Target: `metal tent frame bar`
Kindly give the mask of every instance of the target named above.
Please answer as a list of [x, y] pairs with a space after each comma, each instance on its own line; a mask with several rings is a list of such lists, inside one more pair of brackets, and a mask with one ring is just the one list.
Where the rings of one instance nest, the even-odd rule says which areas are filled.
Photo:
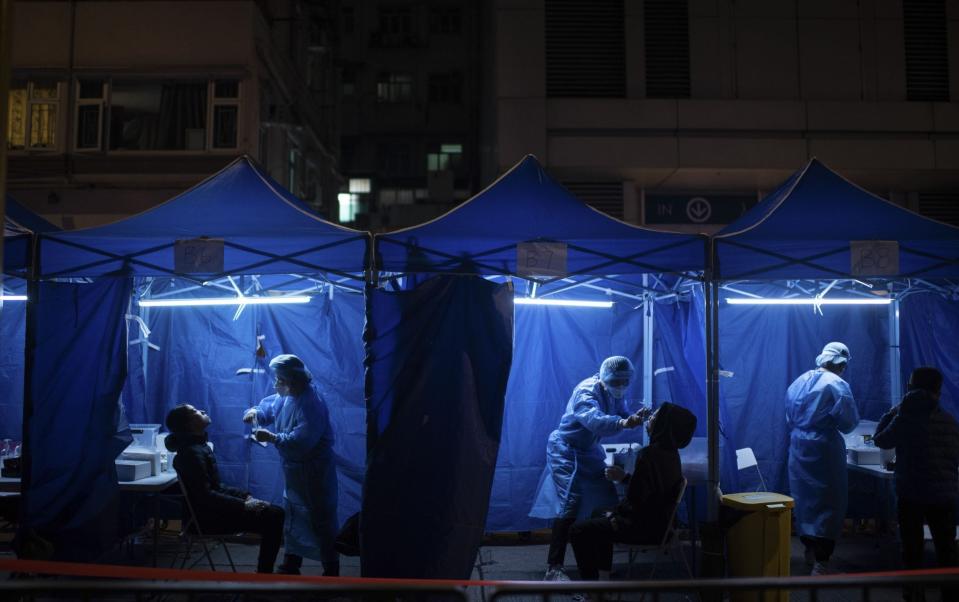
[[[308, 272], [333, 274], [362, 281], [362, 278], [350, 273], [306, 262], [295, 258], [303, 255], [361, 240], [368, 240], [368, 236], [360, 235], [349, 238], [319, 245], [284, 255], [274, 254], [228, 241], [224, 241], [224, 246], [240, 251], [264, 257], [263, 260], [237, 267], [225, 272], [210, 275], [202, 281], [221, 279], [231, 274], [255, 274], [257, 269], [272, 263], [286, 262], [305, 268]], [[44, 240], [103, 256], [105, 258], [58, 272], [43, 274], [42, 279], [51, 279], [104, 265], [116, 261], [145, 267], [175, 277], [189, 279], [200, 282], [195, 276], [181, 273], [137, 258], [152, 253], [173, 248], [175, 243], [170, 242], [148, 248], [126, 255], [121, 255], [71, 241], [63, 240], [51, 235], [40, 235]]]
[[[636, 259], [646, 255], [659, 253], [690, 244], [704, 244], [706, 238], [696, 238], [668, 243], [623, 257], [619, 257], [563, 241], [544, 238], [537, 238], [522, 242], [539, 243], [553, 243], [564, 244], [569, 248], [605, 260], [594, 265], [560, 276], [550, 278], [536, 279], [542, 284], [547, 284], [570, 276], [608, 274], [617, 272], [605, 268], [619, 264], [623, 264], [641, 268], [642, 273], [675, 273], [664, 267], [639, 261]], [[379, 260], [378, 243], [385, 242], [405, 248], [412, 254], [432, 255], [446, 260], [442, 263], [430, 266], [424, 266], [424, 272], [434, 273], [467, 274], [474, 272], [456, 272], [455, 268], [465, 265], [488, 270], [495, 274], [518, 277], [523, 277], [506, 271], [499, 267], [476, 260], [516, 248], [516, 242], [472, 254], [468, 257], [463, 257], [419, 245], [415, 242], [405, 242], [385, 236], [375, 236], [374, 241], [374, 256]], [[373, 270], [380, 272], [381, 268], [374, 264]]]
[[[742, 279], [760, 276], [767, 273], [794, 265], [803, 265], [821, 271], [825, 275], [831, 275], [841, 278], [850, 278], [850, 274], [820, 265], [814, 261], [848, 251], [848, 240], [845, 246], [803, 257], [793, 257], [764, 249], [740, 242], [722, 238], [714, 238], [718, 253], [718, 245], [724, 244], [755, 252], [762, 255], [782, 260], [781, 263], [727, 276], [721, 274], [721, 266], [717, 271], [719, 280], [736, 279]], [[900, 275], [899, 278], [912, 278], [942, 267], [959, 265], [959, 258], [950, 258], [928, 253], [900, 245], [898, 250], [915, 256], [935, 260], [939, 262], [915, 271]], [[717, 259], [713, 265], [720, 265]]]

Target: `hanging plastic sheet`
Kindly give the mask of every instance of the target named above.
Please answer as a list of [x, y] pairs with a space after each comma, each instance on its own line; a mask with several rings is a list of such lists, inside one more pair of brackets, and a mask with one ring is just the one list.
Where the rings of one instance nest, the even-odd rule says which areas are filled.
[[513, 316], [512, 287], [470, 277], [435, 277], [412, 290], [395, 293], [374, 291], [369, 298], [367, 330], [367, 394], [372, 440], [361, 518], [361, 553], [363, 577], [468, 578], [483, 534], [503, 418], [503, 410], [512, 352]]
[[25, 302], [5, 302], [0, 309], [0, 392], [0, 439], [7, 438], [19, 441], [22, 437], [22, 422], [23, 400], [25, 316]]
[[910, 295], [903, 300], [900, 308], [901, 356], [903, 394], [912, 370], [921, 366], [931, 366], [939, 369], [945, 375], [941, 400], [942, 406], [954, 416], [959, 418], [959, 382], [954, 376], [959, 373], [959, 302], [933, 293]]
[[32, 392], [32, 414], [26, 417], [29, 435], [27, 452], [30, 456], [28, 485], [25, 493], [23, 524], [53, 540], [58, 559], [87, 559], [96, 554], [98, 544], [109, 545], [116, 523], [113, 509], [118, 493], [115, 459], [131, 440], [119, 400], [126, 372], [124, 315], [130, 295], [131, 281], [128, 277], [106, 277], [89, 284], [59, 283], [40, 283], [36, 309], [36, 360], [30, 375]]

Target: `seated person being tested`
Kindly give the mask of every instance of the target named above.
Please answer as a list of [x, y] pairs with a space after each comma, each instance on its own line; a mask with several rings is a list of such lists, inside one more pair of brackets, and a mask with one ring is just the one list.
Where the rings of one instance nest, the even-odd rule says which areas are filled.
[[697, 419], [690, 411], [680, 406], [666, 402], [649, 419], [646, 426], [650, 439], [649, 444], [640, 450], [631, 474], [616, 466], [607, 468], [606, 475], [610, 480], [627, 482], [626, 497], [611, 511], [600, 511], [596, 517], [576, 522], [570, 529], [571, 541], [581, 580], [608, 579], [612, 564], [613, 542], [658, 545], [666, 532], [683, 477], [679, 450], [689, 445], [696, 428]]
[[165, 440], [166, 447], [177, 454], [172, 464], [184, 486], [194, 511], [202, 533], [256, 532], [262, 536], [258, 557], [257, 572], [271, 574], [281, 544], [284, 519], [284, 509], [253, 497], [247, 492], [221, 483], [214, 454], [207, 444], [208, 438], [206, 430], [211, 421], [206, 413], [189, 405], [178, 405], [167, 414], [166, 424], [171, 433]]

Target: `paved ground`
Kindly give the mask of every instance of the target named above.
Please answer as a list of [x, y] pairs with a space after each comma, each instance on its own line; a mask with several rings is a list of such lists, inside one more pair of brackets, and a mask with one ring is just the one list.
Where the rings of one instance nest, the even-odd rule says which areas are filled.
[[[490, 580], [535, 581], [542, 579], [545, 568], [546, 546], [546, 533], [534, 533], [530, 539], [522, 539], [514, 534], [506, 534], [493, 537], [481, 549], [483, 578]], [[894, 536], [879, 536], [870, 532], [847, 533], [836, 548], [833, 565], [837, 572], [846, 573], [892, 570], [899, 568], [898, 545]], [[133, 545], [117, 551], [109, 561], [115, 563], [147, 566], [152, 563], [152, 540], [144, 536]], [[239, 572], [251, 572], [255, 569], [256, 546], [231, 544], [230, 548]], [[170, 530], [161, 538], [160, 565], [169, 567], [178, 546], [174, 531]], [[791, 571], [793, 575], [804, 575], [809, 573], [803, 562], [801, 543], [793, 536], [791, 544]], [[657, 579], [683, 579], [687, 577], [681, 564], [668, 562], [658, 564]], [[818, 600], [843, 602], [864, 599], [860, 592], [831, 591], [819, 596]], [[615, 554], [613, 578], [624, 579], [628, 578], [627, 555], [626, 551]], [[652, 567], [652, 555], [640, 556], [630, 573], [637, 577], [647, 575]], [[360, 576], [358, 558], [342, 557], [342, 572], [343, 576]], [[900, 591], [876, 591], [869, 597], [871, 601], [901, 600]], [[318, 562], [307, 560], [303, 570], [304, 575], [321, 575], [322, 569]], [[218, 570], [230, 570], [222, 550], [214, 550], [213, 557]], [[196, 569], [205, 569], [209, 566], [196, 548], [190, 562], [197, 561]], [[572, 577], [576, 577], [575, 563], [571, 548], [566, 557], [566, 567]], [[490, 591], [470, 587], [468, 594], [471, 600], [479, 600]], [[793, 594], [791, 600], [808, 600], [807, 594]], [[931, 601], [940, 599], [938, 592], [933, 592], [926, 598]], [[933, 562], [931, 543], [927, 547], [928, 561]], [[684, 596], [663, 596], [663, 600], [684, 599]], [[640, 599], [635, 595], [623, 595], [618, 599]], [[479, 579], [479, 570], [474, 570], [473, 579]], [[569, 596], [557, 596], [559, 600], [569, 600]], [[685, 550], [691, 558], [688, 541]]]

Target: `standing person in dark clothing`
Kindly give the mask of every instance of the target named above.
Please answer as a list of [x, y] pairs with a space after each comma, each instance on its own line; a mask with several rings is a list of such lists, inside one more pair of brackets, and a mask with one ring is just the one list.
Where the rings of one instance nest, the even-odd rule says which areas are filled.
[[680, 406], [666, 402], [653, 414], [646, 427], [650, 437], [650, 443], [639, 452], [632, 474], [628, 476], [620, 467], [607, 468], [607, 478], [618, 481], [628, 480], [627, 494], [615, 509], [599, 517], [576, 522], [571, 528], [570, 536], [581, 579], [586, 580], [608, 579], [612, 564], [613, 542], [645, 544], [658, 544], [665, 534], [683, 476], [679, 450], [689, 444], [695, 431], [697, 419], [690, 411]]
[[[875, 444], [882, 449], [896, 448], [895, 482], [898, 501], [898, 515], [904, 567], [908, 569], [921, 568], [924, 546], [923, 521], [928, 523], [936, 550], [938, 565], [943, 568], [957, 566], [957, 551], [955, 535], [956, 504], [959, 499], [959, 423], [939, 405], [943, 376], [939, 370], [929, 367], [919, 367], [911, 373], [907, 392], [900, 405], [887, 412], [879, 422], [874, 437]], [[943, 591], [943, 600], [956, 600], [955, 593]]]
[[165, 440], [166, 447], [176, 454], [173, 464], [179, 478], [183, 483], [201, 530], [208, 533], [255, 532], [262, 536], [258, 558], [257, 573], [271, 573], [281, 544], [285, 512], [279, 507], [255, 498], [246, 492], [221, 483], [214, 454], [207, 444], [208, 439], [206, 430], [211, 421], [207, 414], [187, 404], [177, 406], [166, 416], [166, 424], [171, 433]]

